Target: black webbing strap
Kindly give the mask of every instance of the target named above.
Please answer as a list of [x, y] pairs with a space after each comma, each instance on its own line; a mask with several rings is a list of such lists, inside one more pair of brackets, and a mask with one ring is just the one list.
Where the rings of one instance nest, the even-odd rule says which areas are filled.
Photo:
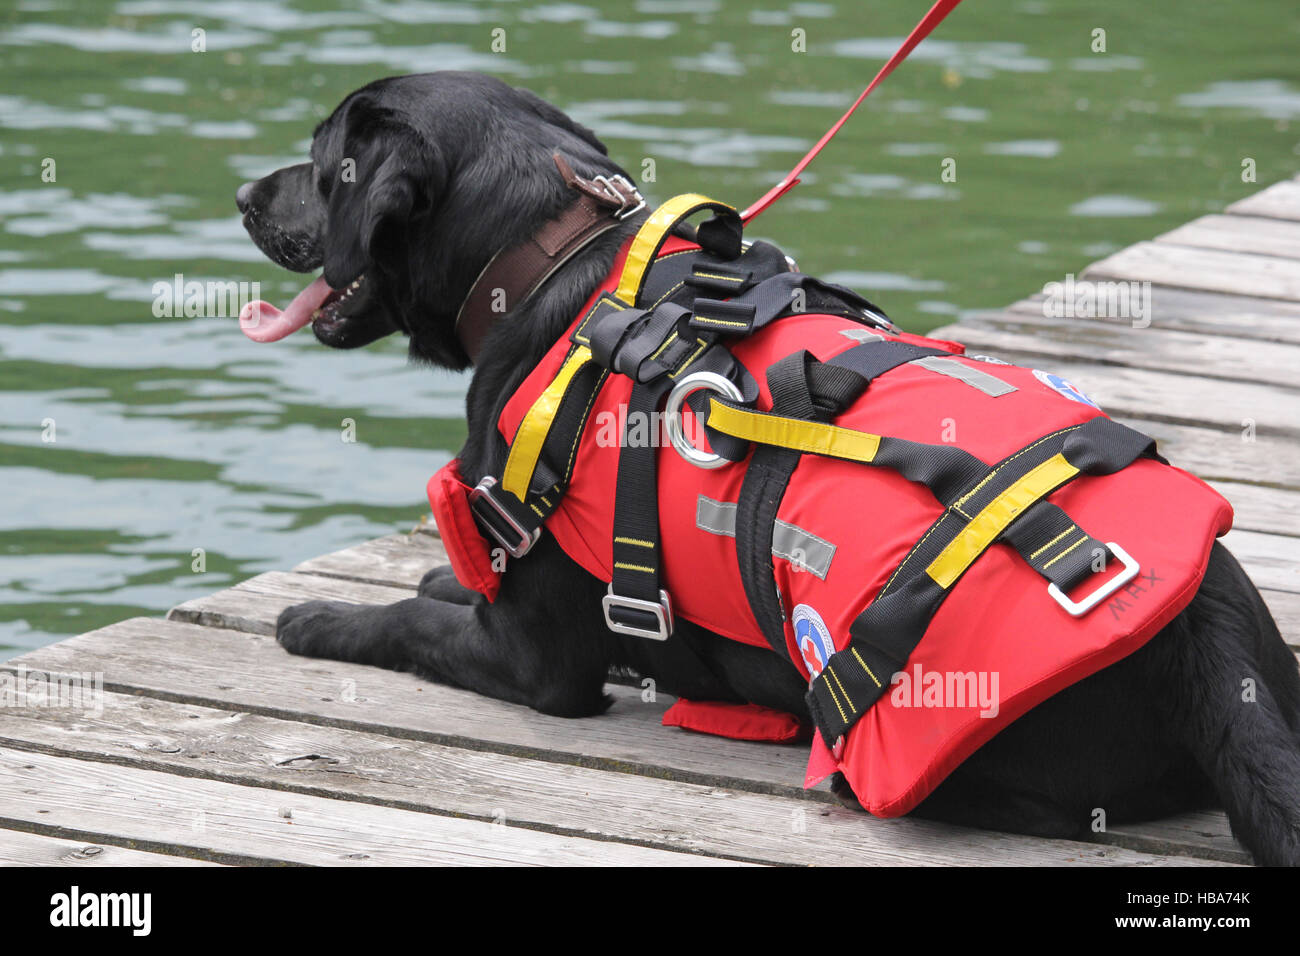
[[[1073, 523], [1051, 512], [1044, 497], [1077, 474], [1108, 474], [1122, 469], [1138, 457], [1154, 454], [1153, 440], [1101, 415], [1085, 423], [1047, 435], [991, 468], [969, 491], [955, 499], [913, 548], [871, 604], [852, 622], [849, 645], [832, 656], [813, 683], [806, 699], [823, 739], [830, 747], [884, 694], [894, 673], [902, 670], [915, 647], [920, 643], [932, 617], [963, 572], [951, 578], [936, 570], [950, 545], [985, 507], [996, 502], [1003, 493], [1061, 456], [1077, 471], [1061, 475], [1059, 483], [1043, 489], [1037, 502], [1013, 520], [999, 540], [1005, 538], [1023, 554], [1036, 555], [1029, 563], [1051, 580], [1051, 572], [1043, 567], [1052, 555], [1060, 554], [1067, 539], [1058, 537]], [[1081, 531], [1082, 543], [1067, 554], [1091, 549], [1092, 537]], [[1091, 570], [1091, 553], [1083, 565]], [[1028, 531], [1019, 525], [1028, 518]]]
[[716, 330], [695, 329], [688, 320], [691, 314], [679, 300], [696, 297], [701, 289], [727, 289], [732, 295], [754, 291], [756, 275], [761, 278], [777, 267], [787, 269], [783, 255], [775, 247], [755, 243], [736, 260], [723, 264], [710, 256], [706, 267], [687, 259], [670, 268], [671, 257], [651, 271], [650, 283], [641, 296], [646, 299], [688, 264], [692, 271], [660, 293], [648, 311], [617, 307], [616, 302], [603, 307], [575, 330], [575, 341], [585, 337], [597, 362], [634, 380], [620, 454], [615, 499], [612, 578], [604, 605], [607, 622], [613, 630], [663, 639], [671, 632], [671, 608], [667, 594], [660, 588], [660, 544], [655, 437], [645, 428], [646, 443], [633, 443], [628, 436], [635, 423], [651, 422], [660, 402], [681, 372], [705, 369], [736, 378], [738, 367], [728, 351], [710, 347], [717, 338]]
[[[702, 250], [687, 250], [668, 254], [658, 259], [646, 279], [639, 304], [652, 308], [663, 302], [672, 302], [692, 309], [697, 299], [723, 300], [741, 297], [757, 284], [775, 275], [788, 274], [800, 275], [793, 268], [782, 250], [772, 244], [759, 240], [747, 245], [739, 258], [728, 261]], [[839, 315], [880, 328], [893, 328], [883, 310], [855, 292], [844, 287], [816, 280], [803, 283], [804, 299], [802, 312]], [[791, 298], [786, 298], [785, 307], [792, 305]]]
[[1094, 475], [1110, 474], [1120, 470], [1140, 457], [1149, 457], [1163, 464], [1169, 463], [1156, 452], [1156, 440], [1137, 430], [1120, 424], [1102, 414], [1086, 422], [1068, 436], [1063, 447], [1063, 453], [1069, 461], [1082, 471]]
[[[926, 485], [945, 506], [988, 471], [988, 464], [953, 445], [921, 443], [882, 435], [872, 465], [891, 467], [909, 479]], [[821, 379], [829, 373], [828, 366], [856, 373], [864, 387], [876, 377], [917, 359], [932, 355], [949, 353], [895, 341], [879, 340], [852, 347], [822, 364], [814, 360], [806, 365], [809, 374]], [[734, 460], [741, 460], [748, 446], [709, 424], [706, 418], [706, 429], [712, 448]], [[750, 413], [755, 416], [806, 417], [798, 414], [781, 415], [775, 407], [771, 413]], [[740, 407], [712, 395], [712, 402]]]
[[674, 366], [662, 359], [665, 343], [689, 314], [685, 307], [670, 303], [664, 303], [651, 312], [636, 316], [636, 321], [628, 323], [624, 320], [631, 312], [635, 317], [636, 310], [612, 314], [595, 324], [591, 332], [593, 359], [603, 366], [631, 378], [637, 382], [646, 382], [663, 375]]
[[[614, 525], [613, 576], [605, 607], [609, 622], [649, 633], [662, 628], [668, 600], [660, 589], [658, 505], [654, 447], [636, 446], [625, 438], [620, 452]], [[938, 350], [882, 341], [848, 349], [840, 362], [820, 363], [807, 352], [794, 353], [768, 369], [768, 382], [775, 408], [788, 409], [791, 416], [825, 421], [853, 403], [875, 375]], [[750, 465], [739, 497], [736, 553], [745, 556], [741, 579], [765, 634], [784, 647], [779, 596], [773, 594], [772, 540], [776, 511], [800, 454], [782, 449], [759, 449]], [[724, 349], [708, 349], [706, 340], [696, 339], [705, 357], [696, 361], [700, 350], [650, 382], [637, 381], [629, 404], [628, 427], [638, 420], [649, 420], [676, 375], [687, 368], [726, 371], [735, 363]], [[807, 278], [788, 273], [759, 283], [745, 294], [756, 306], [755, 328], [767, 323], [790, 306], [788, 290], [801, 288]], [[662, 347], [647, 355], [634, 328], [630, 338], [623, 338], [610, 363], [626, 375], [664, 353]], [[646, 341], [656, 341], [669, 326], [680, 321], [680, 307], [667, 302], [650, 313], [650, 319], [636, 318], [639, 328], [653, 328]], [[588, 334], [594, 351], [603, 333], [599, 324]], [[673, 315], [673, 323], [653, 324], [656, 312]], [[625, 315], [611, 310], [603, 321], [618, 322]], [[759, 533], [767, 536], [765, 547], [752, 540]], [[748, 510], [755, 512], [753, 521], [739, 520]], [[723, 439], [714, 445], [715, 452], [727, 443]]]
[[[706, 297], [695, 298], [692, 311], [704, 317], [703, 321], [691, 320], [695, 327], [721, 334], [748, 335], [777, 319], [788, 315], [814, 311], [845, 315], [859, 321], [867, 321], [865, 312], [877, 312], [870, 302], [848, 289], [799, 272], [782, 272], [763, 279], [749, 288], [725, 301]], [[730, 326], [716, 319], [735, 319], [740, 308], [749, 314], [744, 326]], [[809, 298], [816, 298], [818, 303], [815, 307], [809, 304]]]
[[[1002, 539], [1014, 547], [1033, 569], [1066, 593], [1094, 574], [1101, 573], [1112, 556], [1105, 544], [1082, 529], [1060, 508], [1048, 501], [1039, 501], [1004, 532]], [[1065, 438], [1062, 452], [1068, 460], [1082, 471], [1091, 474], [1108, 474], [1140, 457], [1149, 457], [1164, 462], [1156, 452], [1153, 438], [1099, 415], [1085, 424]]]
[[587, 363], [574, 374], [563, 394], [535, 464], [522, 501], [494, 480], [482, 481], [471, 496], [471, 510], [490, 535], [517, 557], [527, 551], [545, 521], [560, 503], [576, 462], [578, 446], [594, 402], [608, 375], [608, 371], [593, 363]]
[[[783, 605], [775, 584], [772, 545], [777, 513], [793, 472], [802, 456], [798, 451], [771, 445], [759, 445], [750, 461], [738, 497], [735, 526], [737, 559], [744, 592], [762, 632], [777, 654], [786, 655]], [[810, 373], [814, 361], [809, 353], [801, 351], [782, 358], [767, 369], [767, 382], [775, 413], [805, 420], [826, 421], [853, 402], [867, 386], [868, 380], [855, 372], [840, 368], [835, 379], [819, 376], [834, 394], [817, 392]]]
[[[800, 273], [782, 272], [749, 284], [727, 299], [696, 297], [687, 306], [671, 296], [645, 309], [630, 308], [611, 296], [603, 297], [572, 333], [573, 342], [590, 347], [595, 361], [605, 368], [625, 374], [642, 383], [663, 375], [675, 376], [721, 337], [750, 335], [779, 318], [796, 313], [797, 297], [813, 294], [839, 302], [839, 311], [864, 322], [864, 311], [872, 308], [869, 302], [849, 290]], [[919, 355], [945, 355], [943, 351], [896, 343], [890, 343]], [[831, 363], [844, 364], [854, 357], [847, 353]], [[686, 286], [694, 296], [696, 287]]]
[[1002, 539], [1016, 549], [1024, 560], [1038, 573], [1065, 592], [1072, 590], [1093, 574], [1103, 570], [1110, 555], [1106, 545], [1078, 526], [1064, 510], [1043, 499], [1032, 506], [1003, 533]]
[[784, 632], [785, 617], [781, 597], [775, 583], [772, 544], [777, 513], [792, 474], [802, 457], [800, 452], [771, 445], [759, 445], [753, 453], [738, 496], [735, 527], [735, 548], [742, 585], [751, 610], [764, 636], [775, 651], [784, 658], [788, 656]]
[[[793, 472], [802, 457], [798, 451], [771, 445], [759, 445], [754, 451], [738, 496], [736, 518], [736, 552], [741, 579], [752, 613], [769, 643], [777, 653], [786, 656], [783, 605], [775, 584], [772, 549], [777, 513]], [[826, 422], [855, 401], [874, 377], [931, 352], [903, 343], [880, 341], [851, 348], [828, 363], [819, 363], [806, 352], [795, 353], [771, 365], [766, 376], [775, 414]], [[718, 452], [727, 436], [710, 432], [710, 445]]]
[[728, 261], [699, 248], [667, 254], [657, 259], [646, 278], [642, 291], [642, 300], [649, 308], [667, 300], [688, 307], [697, 296], [730, 297], [741, 293], [768, 276], [789, 270], [789, 265], [780, 249], [770, 243], [755, 241], [745, 248], [740, 257]]
[[605, 368], [628, 376], [638, 382], [649, 382], [665, 375], [675, 375], [698, 358], [716, 340], [716, 334], [705, 331], [698, 332], [689, 326], [690, 311], [684, 306], [672, 301], [665, 301], [648, 310], [630, 308], [609, 296], [601, 299], [571, 335], [572, 342], [591, 347], [594, 361]]
[[909, 343], [882, 339], [864, 343], [848, 349], [829, 359], [826, 364], [855, 371], [869, 382], [881, 374], [914, 360], [928, 356], [940, 356], [952, 354], [939, 349], [914, 345]]
[[[613, 528], [613, 561], [612, 578], [604, 605], [607, 622], [613, 630], [666, 640], [672, 629], [671, 607], [660, 585], [660, 540], [656, 458], [658, 439], [648, 423], [658, 421], [653, 414], [671, 383], [660, 380], [649, 384], [639, 383], [633, 386], [619, 455]], [[632, 441], [629, 434], [636, 427], [644, 440]]]

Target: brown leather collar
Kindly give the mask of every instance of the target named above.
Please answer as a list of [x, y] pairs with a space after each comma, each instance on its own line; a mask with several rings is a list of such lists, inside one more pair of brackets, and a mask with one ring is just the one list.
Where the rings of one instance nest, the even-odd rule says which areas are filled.
[[645, 203], [637, 189], [623, 176], [603, 176], [587, 179], [577, 175], [566, 160], [557, 152], [553, 159], [566, 183], [579, 194], [577, 198], [556, 217], [546, 222], [528, 239], [511, 248], [499, 251], [486, 265], [475, 281], [461, 306], [456, 321], [455, 332], [472, 363], [476, 361], [482, 341], [497, 320], [520, 306], [561, 266], [585, 245], [642, 209]]

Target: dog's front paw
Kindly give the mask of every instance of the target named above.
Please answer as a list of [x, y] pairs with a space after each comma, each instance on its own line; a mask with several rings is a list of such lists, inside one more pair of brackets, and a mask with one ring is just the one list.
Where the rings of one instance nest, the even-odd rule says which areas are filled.
[[312, 657], [339, 657], [338, 650], [348, 642], [349, 620], [360, 610], [358, 606], [340, 602], [312, 601], [286, 608], [279, 615], [276, 626], [276, 639], [289, 653]]

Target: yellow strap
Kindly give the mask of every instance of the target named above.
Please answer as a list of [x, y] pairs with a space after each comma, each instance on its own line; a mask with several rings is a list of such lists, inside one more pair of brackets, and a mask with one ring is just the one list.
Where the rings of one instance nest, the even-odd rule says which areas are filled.
[[522, 421], [511, 444], [502, 479], [502, 487], [523, 502], [543, 446], [568, 385], [578, 370], [590, 360], [592, 354], [586, 346], [579, 346], [571, 354], [556, 377], [533, 404]]
[[615, 296], [630, 305], [635, 304], [647, 271], [670, 231], [678, 222], [701, 209], [709, 208], [734, 212], [732, 208], [700, 194], [681, 194], [660, 205], [642, 225], [631, 243]]
[[[558, 374], [527, 412], [511, 444], [501, 484], [504, 489], [524, 501], [543, 446], [568, 385], [578, 370], [593, 358], [590, 349], [579, 345], [566, 361]], [[735, 209], [698, 194], [683, 194], [669, 200], [659, 207], [639, 229], [630, 246], [615, 296], [633, 306], [647, 272], [661, 246], [676, 223], [701, 209], [708, 208], [735, 213]]]
[[1079, 473], [1078, 469], [1069, 463], [1062, 454], [1058, 454], [1027, 473], [1015, 484], [1003, 492], [978, 513], [962, 531], [952, 540], [926, 569], [926, 573], [943, 588], [949, 588], [961, 575], [994, 541], [1009, 524], [1027, 508], [1059, 486]]
[[867, 463], [871, 463], [877, 453], [881, 437], [873, 434], [831, 425], [736, 408], [711, 398], [708, 426], [739, 439]]

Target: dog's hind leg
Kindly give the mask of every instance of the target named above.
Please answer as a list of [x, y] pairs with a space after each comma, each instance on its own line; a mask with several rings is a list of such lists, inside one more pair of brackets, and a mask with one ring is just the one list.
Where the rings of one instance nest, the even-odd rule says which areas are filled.
[[[1159, 818], [1214, 805], [1215, 793], [1189, 752], [1172, 736], [1153, 688], [1166, 661], [1153, 658], [1160, 646], [1178, 639], [1167, 628], [1138, 651], [1047, 699], [1012, 723], [958, 766], [913, 813], [917, 816], [980, 827], [1047, 837], [1085, 839], [1108, 824]], [[844, 800], [848, 795], [842, 781], [837, 792]]]
[[1070, 687], [1031, 710], [968, 758], [913, 812], [919, 816], [1043, 836], [1086, 837], [1094, 821], [1129, 822], [1158, 818], [1218, 803], [1226, 809], [1234, 834], [1261, 864], [1300, 864], [1300, 742], [1294, 729], [1300, 721], [1300, 672], [1256, 589], [1226, 549], [1216, 543], [1201, 588], [1189, 606], [1147, 644], [1128, 657]]
[[1300, 744], [1294, 731], [1300, 716], [1300, 681], [1295, 658], [1287, 648], [1258, 592], [1229, 551], [1216, 543], [1204, 583], [1194, 600], [1168, 628], [1170, 638], [1156, 648], [1157, 666], [1151, 673], [1162, 677], [1159, 687], [1170, 733], [1188, 749], [1212, 783], [1228, 815], [1234, 834], [1262, 865], [1300, 865]]
[[424, 575], [416, 590], [420, 597], [444, 601], [455, 604], [469, 605], [484, 599], [478, 593], [460, 584], [449, 565], [443, 564], [432, 569]]

